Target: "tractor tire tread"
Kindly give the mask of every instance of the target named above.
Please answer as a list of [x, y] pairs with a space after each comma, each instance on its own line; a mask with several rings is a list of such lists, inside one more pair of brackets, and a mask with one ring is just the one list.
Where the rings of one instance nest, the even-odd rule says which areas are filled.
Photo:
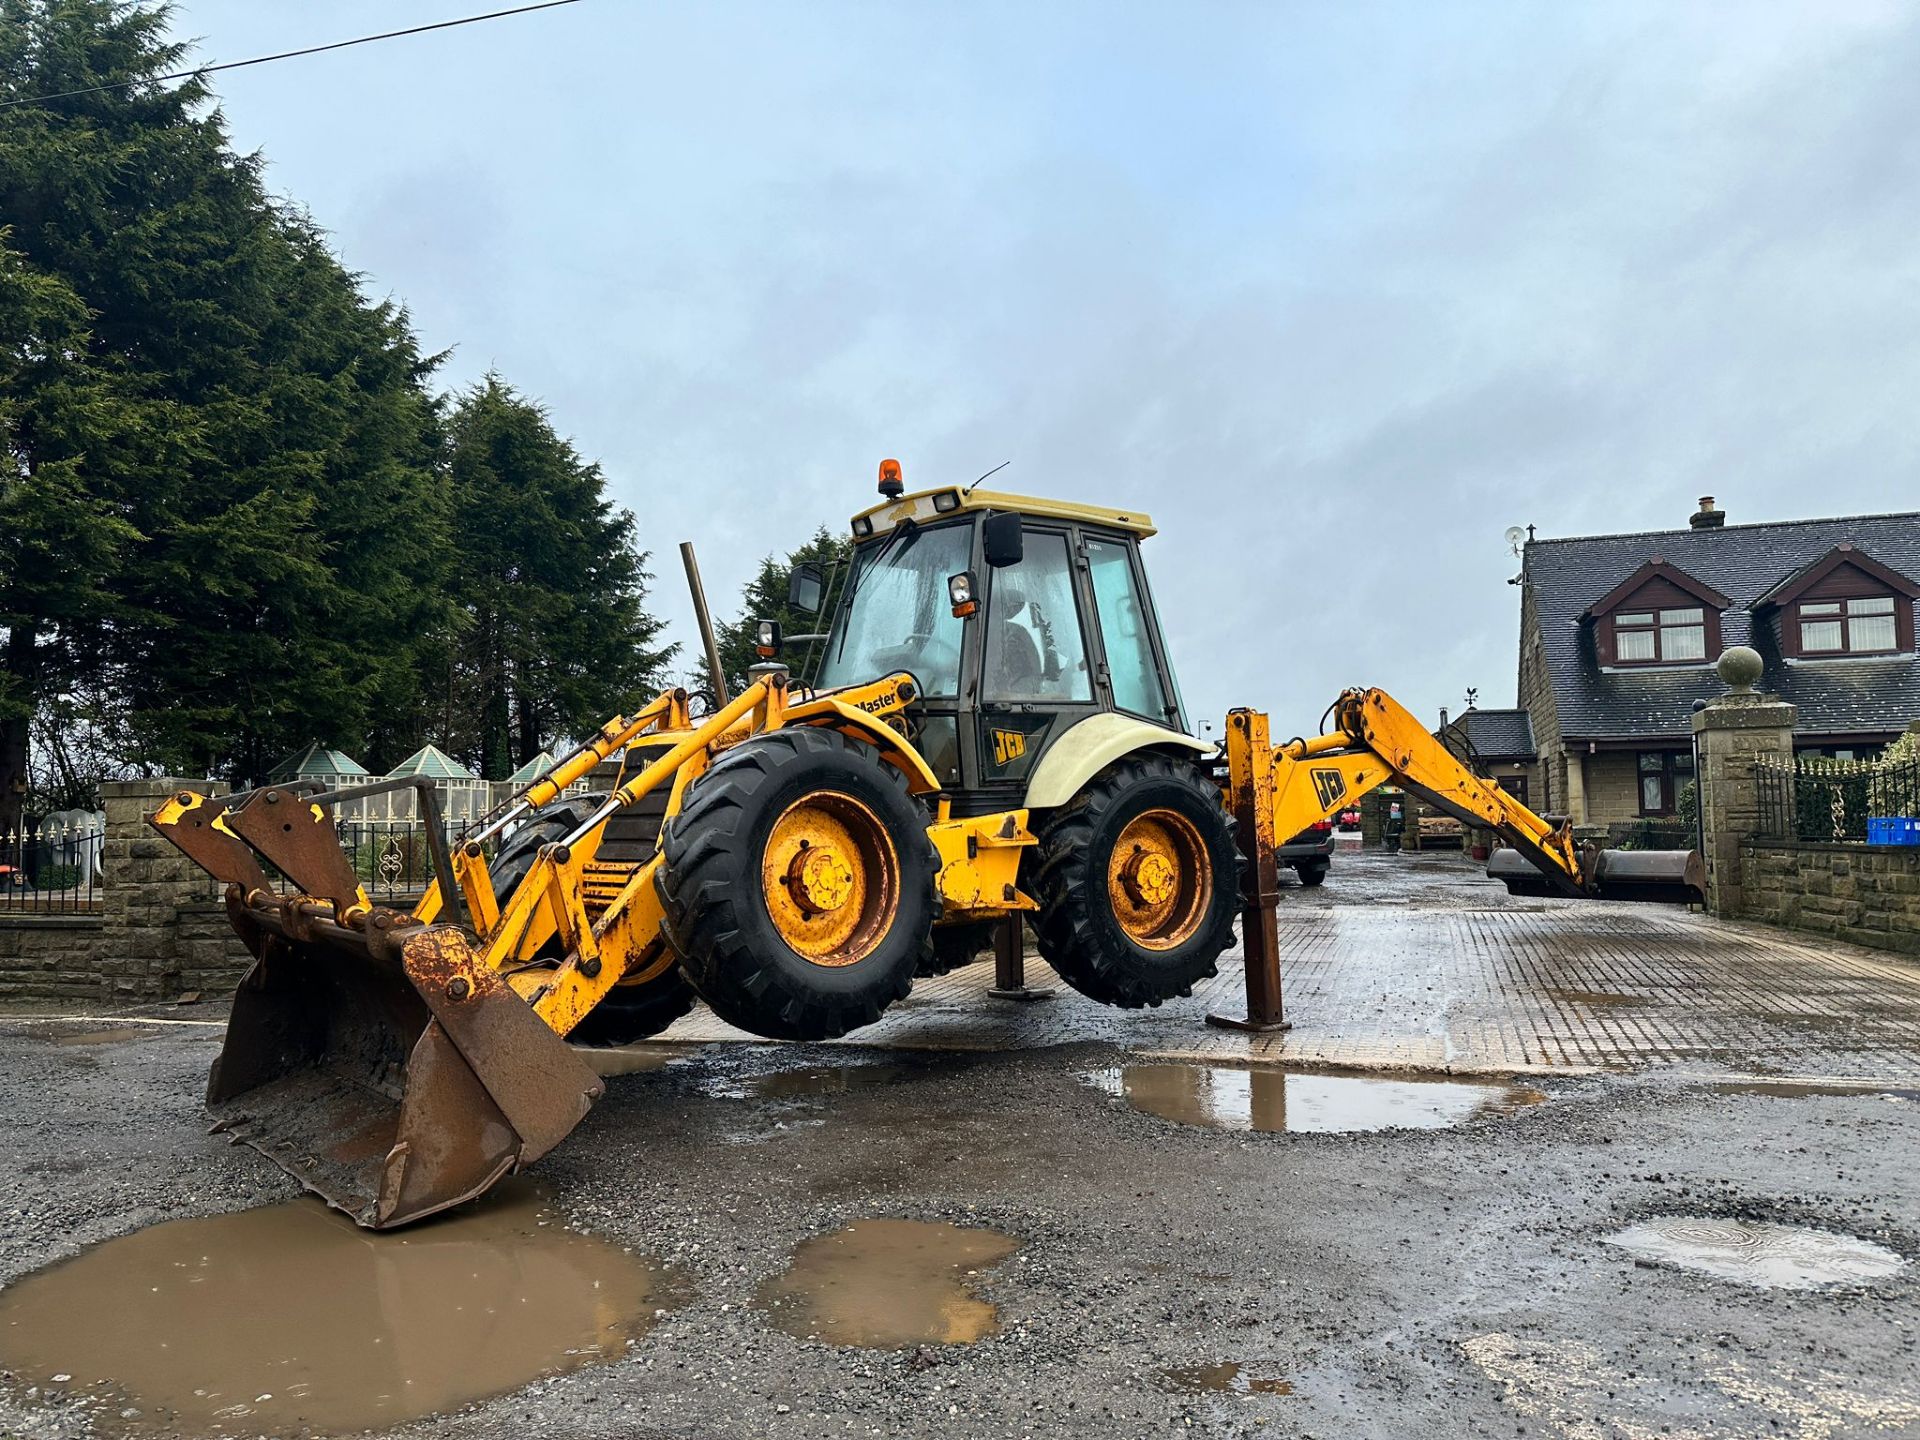
[[[1129, 755], [1098, 775], [1068, 803], [1044, 817], [1037, 827], [1039, 857], [1032, 871], [1032, 890], [1040, 907], [1034, 918], [1037, 950], [1065, 982], [1091, 999], [1122, 1008], [1157, 1007], [1170, 998], [1190, 996], [1195, 983], [1218, 974], [1218, 956], [1232, 944], [1240, 867], [1233, 817], [1221, 806], [1218, 789], [1191, 767], [1155, 753]], [[1106, 905], [1107, 884], [1103, 858], [1095, 874], [1096, 850], [1108, 817], [1149, 785], [1165, 799], [1190, 801], [1193, 819], [1205, 815], [1213, 824], [1213, 835], [1206, 837], [1214, 858], [1212, 902], [1196, 933], [1174, 951], [1150, 951], [1131, 945], [1112, 923], [1099, 925], [1095, 907]]]

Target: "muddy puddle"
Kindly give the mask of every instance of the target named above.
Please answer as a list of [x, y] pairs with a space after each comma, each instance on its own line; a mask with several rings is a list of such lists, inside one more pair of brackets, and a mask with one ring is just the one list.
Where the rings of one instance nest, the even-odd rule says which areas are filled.
[[1218, 1362], [1213, 1364], [1165, 1369], [1160, 1372], [1164, 1388], [1177, 1393], [1197, 1394], [1215, 1392], [1285, 1396], [1293, 1393], [1293, 1385], [1284, 1379], [1247, 1375], [1238, 1362]]
[[1813, 1228], [1727, 1218], [1674, 1216], [1650, 1219], [1603, 1237], [1639, 1260], [1674, 1266], [1760, 1288], [1802, 1290], [1838, 1283], [1865, 1283], [1886, 1277], [1903, 1268], [1905, 1261], [1892, 1251], [1859, 1238]]
[[54, 1034], [51, 1038], [55, 1046], [70, 1047], [87, 1047], [113, 1045], [143, 1038], [150, 1032], [141, 1027], [120, 1027], [79, 1032], [68, 1031]]
[[964, 1344], [979, 1340], [998, 1331], [997, 1308], [974, 1293], [969, 1281], [1018, 1250], [1020, 1241], [992, 1230], [897, 1219], [857, 1220], [842, 1230], [800, 1242], [788, 1270], [763, 1284], [757, 1300], [775, 1327], [796, 1338], [872, 1348], [898, 1348], [922, 1344]]
[[389, 1234], [372, 1234], [310, 1198], [217, 1217], [169, 1222], [111, 1241], [0, 1290], [0, 1365], [24, 1383], [98, 1397], [107, 1427], [213, 1435], [350, 1431], [391, 1426], [518, 1387], [538, 1377], [616, 1358], [651, 1325], [656, 1307], [674, 1304], [676, 1288], [661, 1267], [601, 1240], [565, 1230], [526, 1182], [509, 1182], [485, 1200], [448, 1217]]
[[882, 1087], [896, 1082], [906, 1074], [904, 1067], [889, 1062], [822, 1066], [770, 1072], [722, 1080], [713, 1087], [712, 1093], [729, 1099], [775, 1100], [793, 1100], [823, 1097]]
[[685, 1046], [635, 1044], [626, 1046], [607, 1048], [576, 1046], [574, 1051], [599, 1077], [610, 1078], [633, 1074], [658, 1072], [677, 1060], [685, 1058], [691, 1053]]
[[1443, 1128], [1513, 1112], [1545, 1101], [1543, 1092], [1509, 1083], [1411, 1078], [1172, 1063], [1131, 1065], [1092, 1073], [1089, 1080], [1137, 1109], [1171, 1120], [1210, 1129], [1283, 1133], [1334, 1133]]
[[1719, 1082], [1711, 1087], [1714, 1093], [1728, 1095], [1749, 1095], [1779, 1098], [1816, 1098], [1820, 1097], [1887, 1098], [1911, 1101], [1920, 1099], [1920, 1089], [1897, 1088], [1820, 1082], [1764, 1081]]

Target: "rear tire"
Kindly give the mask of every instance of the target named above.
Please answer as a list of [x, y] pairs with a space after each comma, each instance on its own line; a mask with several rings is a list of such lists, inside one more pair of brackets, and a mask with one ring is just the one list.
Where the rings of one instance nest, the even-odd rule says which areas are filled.
[[797, 727], [760, 735], [722, 754], [690, 789], [682, 812], [666, 825], [658, 887], [664, 911], [662, 930], [699, 995], [728, 1023], [769, 1038], [809, 1041], [832, 1039], [877, 1020], [887, 1006], [906, 995], [929, 944], [938, 861], [923, 814], [908, 792], [904, 775], [867, 746], [823, 728]]
[[1223, 807], [1218, 789], [1192, 767], [1155, 754], [1136, 754], [1108, 768], [1041, 824], [1033, 888], [1040, 906], [1035, 931], [1039, 953], [1070, 986], [1093, 999], [1124, 1008], [1161, 1005], [1168, 998], [1189, 995], [1195, 982], [1217, 974], [1217, 957], [1232, 943], [1240, 859], [1234, 842], [1234, 823]]
[[1329, 863], [1326, 859], [1302, 863], [1295, 867], [1297, 876], [1301, 885], [1308, 888], [1320, 886], [1324, 881], [1329, 871]]

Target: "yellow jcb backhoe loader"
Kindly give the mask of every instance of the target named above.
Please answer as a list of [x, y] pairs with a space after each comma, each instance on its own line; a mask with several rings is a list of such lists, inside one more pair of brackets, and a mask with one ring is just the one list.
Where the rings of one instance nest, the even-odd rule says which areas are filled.
[[[1697, 856], [1594, 852], [1461, 764], [1385, 692], [1354, 688], [1337, 698], [1326, 734], [1272, 744], [1264, 714], [1234, 710], [1220, 746], [1192, 738], [1139, 554], [1154, 526], [1140, 513], [951, 487], [907, 495], [891, 461], [882, 467], [882, 503], [855, 517], [853, 564], [811, 689], [792, 685], [771, 624], [748, 689], [698, 717], [681, 689], [617, 719], [451, 848], [441, 837], [430, 785], [418, 797], [437, 879], [410, 913], [373, 903], [339, 845], [331, 808], [385, 787], [323, 792], [282, 785], [226, 797], [180, 793], [152, 817], [156, 828], [225, 884], [228, 913], [256, 960], [240, 986], [207, 1101], [218, 1123], [368, 1227], [394, 1227], [467, 1199], [559, 1143], [601, 1093], [601, 1082], [567, 1042], [621, 1044], [659, 1032], [701, 998], [727, 1022], [768, 1038], [828, 1040], [873, 1022], [915, 982], [979, 956], [1008, 917], [1031, 926], [1041, 957], [1083, 995], [1120, 1007], [1156, 1006], [1212, 975], [1242, 916], [1251, 1026], [1279, 1023], [1275, 848], [1387, 781], [1504, 838], [1534, 884], [1561, 895], [1687, 898], [1698, 885]], [[791, 578], [795, 607], [818, 612], [824, 577], [805, 566]], [[612, 791], [584, 802], [561, 796], [599, 768], [618, 766]]]

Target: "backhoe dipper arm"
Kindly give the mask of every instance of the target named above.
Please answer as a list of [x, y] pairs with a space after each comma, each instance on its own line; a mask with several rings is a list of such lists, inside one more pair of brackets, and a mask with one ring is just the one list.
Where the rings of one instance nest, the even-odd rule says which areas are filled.
[[1580, 896], [1589, 893], [1588, 875], [1567, 825], [1548, 822], [1499, 786], [1463, 766], [1409, 711], [1380, 689], [1348, 689], [1333, 706], [1334, 729], [1314, 739], [1296, 739], [1275, 747], [1273, 767], [1274, 834], [1279, 842], [1352, 803], [1381, 784], [1395, 783], [1463, 824], [1491, 829], [1535, 866], [1563, 895]]

